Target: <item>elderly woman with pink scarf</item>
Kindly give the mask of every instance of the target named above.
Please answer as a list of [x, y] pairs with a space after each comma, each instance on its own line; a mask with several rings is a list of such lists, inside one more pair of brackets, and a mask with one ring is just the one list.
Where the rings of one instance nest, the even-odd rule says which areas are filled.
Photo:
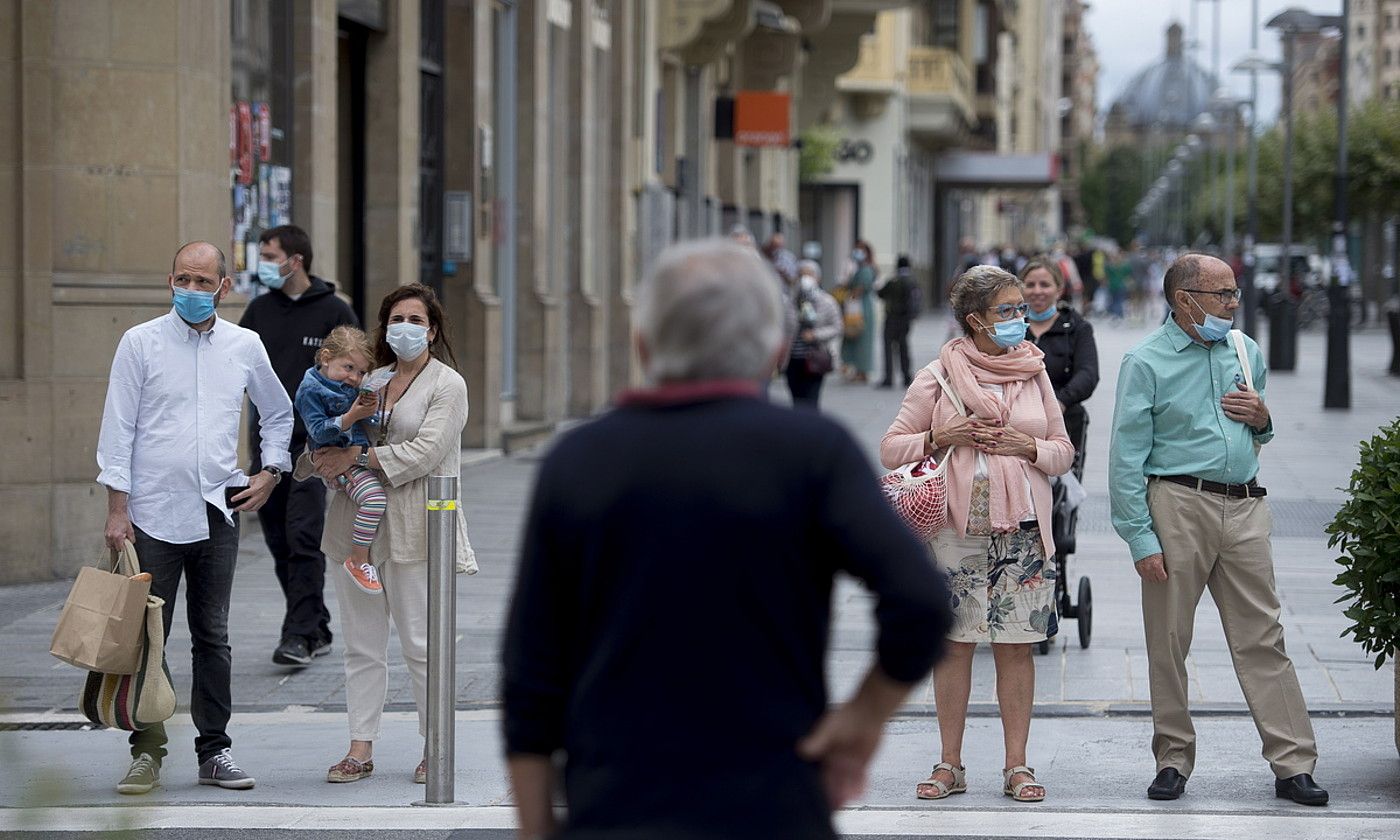
[[[975, 266], [956, 279], [949, 296], [953, 314], [965, 335], [945, 343], [936, 362], [918, 373], [880, 447], [881, 461], [891, 469], [929, 457], [947, 458], [948, 526], [930, 543], [938, 566], [950, 577], [955, 617], [947, 655], [933, 674], [942, 756], [929, 778], [915, 787], [919, 799], [941, 799], [967, 789], [961, 756], [974, 650], [979, 641], [991, 642], [1005, 745], [1002, 792], [1018, 801], [1041, 801], [1047, 792], [1028, 765], [1026, 752], [1034, 693], [1032, 645], [1056, 634], [1057, 614], [1053, 598], [1055, 578], [1051, 490], [1048, 478], [1069, 470], [1074, 452], [1039, 349], [1025, 339], [1027, 310], [1018, 278], [993, 266]], [[939, 376], [961, 400], [962, 412], [940, 383]]]

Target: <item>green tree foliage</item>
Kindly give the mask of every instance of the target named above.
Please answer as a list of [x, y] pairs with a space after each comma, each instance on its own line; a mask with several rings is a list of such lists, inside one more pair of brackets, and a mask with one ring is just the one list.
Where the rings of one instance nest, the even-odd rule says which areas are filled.
[[1090, 228], [1125, 245], [1131, 241], [1134, 231], [1130, 218], [1143, 192], [1143, 157], [1140, 150], [1131, 146], [1119, 146], [1110, 149], [1091, 160], [1081, 182], [1081, 196]]
[[800, 133], [799, 180], [803, 183], [833, 171], [836, 154], [840, 141], [835, 127], [827, 125], [815, 125]]
[[[1400, 214], [1400, 102], [1373, 100], [1351, 110], [1348, 128], [1348, 195], [1351, 216]], [[1299, 115], [1295, 120], [1293, 162], [1294, 186], [1293, 240], [1325, 246], [1332, 220], [1337, 131], [1335, 110]], [[1259, 138], [1258, 172], [1260, 241], [1279, 241], [1282, 229], [1283, 191], [1283, 127], [1277, 124]], [[1185, 167], [1188, 188], [1187, 231], [1209, 231], [1211, 240], [1222, 241], [1220, 209], [1230, 182], [1217, 158], [1215, 172], [1207, 172], [1208, 156], [1202, 152]], [[1133, 184], [1132, 169], [1122, 166], [1115, 149], [1102, 154], [1085, 179], [1085, 208], [1095, 207], [1103, 216], [1089, 215], [1097, 228], [1108, 215], [1103, 187], [1110, 166]], [[1247, 141], [1241, 131], [1234, 179], [1236, 236], [1242, 236], [1247, 226]], [[1151, 178], [1159, 177], [1171, 150], [1151, 156]], [[1129, 190], [1128, 213], [1135, 204], [1138, 189]], [[1092, 195], [1089, 183], [1096, 177]]]
[[[1400, 103], [1373, 100], [1351, 111], [1348, 127], [1348, 196], [1351, 216], [1386, 215], [1400, 212], [1400, 192], [1394, 188], [1400, 181]], [[1324, 110], [1295, 119], [1293, 161], [1294, 241], [1325, 245], [1333, 217], [1333, 195], [1336, 164], [1337, 123], [1335, 110]], [[1276, 125], [1260, 137], [1258, 170], [1260, 241], [1279, 241], [1282, 229], [1284, 159], [1282, 125]], [[1219, 175], [1203, 179], [1205, 186], [1194, 193], [1188, 222], [1194, 230], [1209, 229], [1214, 233], [1219, 226], [1215, 200], [1222, 200], [1229, 180]], [[1245, 144], [1242, 137], [1235, 180], [1236, 234], [1243, 235], [1247, 221], [1247, 160]]]

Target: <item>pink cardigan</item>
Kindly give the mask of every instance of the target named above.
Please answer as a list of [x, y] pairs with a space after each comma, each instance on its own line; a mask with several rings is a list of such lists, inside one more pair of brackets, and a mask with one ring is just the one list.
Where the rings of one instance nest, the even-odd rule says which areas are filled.
[[[1047, 476], [1058, 476], [1070, 470], [1075, 450], [1067, 435], [1061, 409], [1046, 373], [1042, 371], [1036, 378], [1037, 388], [1025, 387], [1011, 407], [1009, 426], [1035, 438], [1038, 458], [1027, 471], [1035, 512], [1047, 558], [1053, 557], [1052, 493]], [[881, 441], [880, 460], [888, 470], [923, 459], [925, 435], [932, 428], [940, 427], [958, 413], [951, 400], [944, 398], [941, 387], [931, 371], [926, 368], [919, 371], [905, 396], [898, 414]], [[965, 537], [973, 477], [976, 472], [976, 450], [971, 447], [955, 447], [946, 474], [950, 523], [959, 537]]]

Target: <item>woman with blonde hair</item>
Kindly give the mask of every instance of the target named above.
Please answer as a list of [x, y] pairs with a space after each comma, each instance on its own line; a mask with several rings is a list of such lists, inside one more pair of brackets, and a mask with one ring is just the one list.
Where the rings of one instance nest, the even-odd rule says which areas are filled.
[[1044, 367], [1042, 352], [1025, 338], [1027, 308], [1019, 279], [998, 267], [976, 265], [957, 278], [949, 295], [953, 314], [965, 334], [946, 343], [935, 362], [918, 373], [880, 446], [881, 463], [891, 469], [928, 458], [947, 459], [948, 526], [934, 537], [932, 547], [937, 564], [949, 577], [955, 616], [946, 658], [933, 671], [942, 756], [929, 778], [916, 785], [917, 797], [937, 800], [968, 789], [961, 757], [975, 645], [991, 642], [1005, 745], [1003, 792], [1017, 801], [1041, 801], [1046, 794], [1026, 756], [1034, 692], [1033, 646], [1057, 630], [1054, 585], [1051, 488], [1047, 477], [1065, 473], [1075, 453], [1066, 433], [1060, 407]]

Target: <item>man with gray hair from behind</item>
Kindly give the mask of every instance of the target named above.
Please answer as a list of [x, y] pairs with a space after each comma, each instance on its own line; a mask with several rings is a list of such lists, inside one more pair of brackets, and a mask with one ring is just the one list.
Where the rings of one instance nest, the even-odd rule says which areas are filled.
[[[758, 253], [730, 242], [709, 239], [668, 248], [637, 295], [634, 338], [649, 386], [620, 394], [615, 410], [566, 434], [543, 462], [530, 506], [503, 652], [504, 737], [522, 837], [703, 838], [835, 837], [830, 812], [860, 794], [885, 722], [939, 658], [950, 619], [947, 589], [920, 544], [884, 501], [865, 458], [847, 432], [817, 414], [776, 407], [759, 399], [759, 386], [786, 351], [780, 295]], [[834, 574], [842, 570], [862, 580], [875, 594], [879, 630], [874, 661], [852, 698], [828, 711], [824, 663]], [[551, 808], [555, 758], [563, 760], [567, 818], [561, 832]]]

